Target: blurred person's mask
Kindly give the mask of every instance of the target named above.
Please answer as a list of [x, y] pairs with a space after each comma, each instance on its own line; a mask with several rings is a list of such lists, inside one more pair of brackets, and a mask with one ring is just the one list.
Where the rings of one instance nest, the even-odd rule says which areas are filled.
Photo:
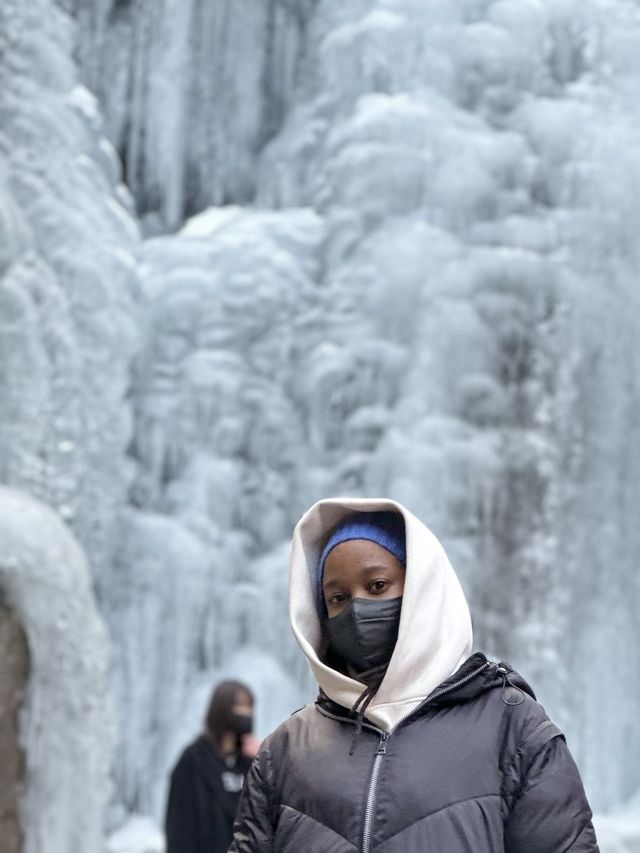
[[231, 723], [235, 734], [240, 737], [250, 733], [253, 731], [253, 717], [251, 714], [233, 713], [231, 717]]

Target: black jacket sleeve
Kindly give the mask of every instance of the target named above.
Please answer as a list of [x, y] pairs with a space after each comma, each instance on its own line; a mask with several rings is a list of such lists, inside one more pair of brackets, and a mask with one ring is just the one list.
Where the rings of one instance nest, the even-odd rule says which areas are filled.
[[196, 800], [196, 788], [195, 769], [191, 757], [186, 752], [179, 760], [171, 774], [165, 819], [166, 853], [191, 853], [198, 849], [198, 834]]
[[273, 849], [274, 834], [267, 777], [268, 749], [263, 746], [254, 760], [245, 780], [234, 828], [233, 840], [228, 853], [271, 853]]
[[598, 853], [598, 847], [591, 819], [592, 815], [578, 771], [561, 732], [550, 721], [544, 721], [531, 734], [516, 755], [513, 768], [517, 783], [513, 787], [509, 811], [505, 824], [505, 853]]

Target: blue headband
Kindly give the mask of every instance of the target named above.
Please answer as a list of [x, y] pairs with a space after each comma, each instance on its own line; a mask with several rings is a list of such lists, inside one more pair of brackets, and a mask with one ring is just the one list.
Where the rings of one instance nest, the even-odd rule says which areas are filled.
[[348, 517], [333, 530], [322, 552], [318, 565], [317, 576], [319, 601], [323, 603], [322, 586], [325, 562], [330, 552], [339, 544], [346, 541], [357, 539], [363, 539], [372, 541], [384, 548], [406, 566], [406, 543], [404, 519], [401, 514], [391, 511], [373, 511], [375, 512], [357, 513]]

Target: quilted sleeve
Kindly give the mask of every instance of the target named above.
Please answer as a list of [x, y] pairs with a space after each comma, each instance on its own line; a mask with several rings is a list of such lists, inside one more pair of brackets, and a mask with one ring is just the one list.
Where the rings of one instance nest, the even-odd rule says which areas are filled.
[[272, 813], [266, 773], [269, 755], [268, 750], [263, 747], [256, 757], [246, 777], [234, 826], [234, 837], [228, 853], [271, 853], [273, 849], [273, 836]]
[[505, 822], [505, 853], [598, 853], [598, 846], [591, 820], [592, 815], [577, 768], [560, 730], [552, 723], [545, 719], [537, 725], [517, 752], [512, 765], [508, 810]]

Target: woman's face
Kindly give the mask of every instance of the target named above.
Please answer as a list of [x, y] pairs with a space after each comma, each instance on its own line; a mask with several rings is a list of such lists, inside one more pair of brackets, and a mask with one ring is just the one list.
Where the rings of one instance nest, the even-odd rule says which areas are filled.
[[349, 606], [353, 598], [395, 598], [403, 595], [405, 576], [405, 569], [401, 562], [383, 547], [369, 540], [357, 539], [343, 542], [336, 546], [327, 557], [324, 565], [323, 592], [329, 618], [337, 615]]

